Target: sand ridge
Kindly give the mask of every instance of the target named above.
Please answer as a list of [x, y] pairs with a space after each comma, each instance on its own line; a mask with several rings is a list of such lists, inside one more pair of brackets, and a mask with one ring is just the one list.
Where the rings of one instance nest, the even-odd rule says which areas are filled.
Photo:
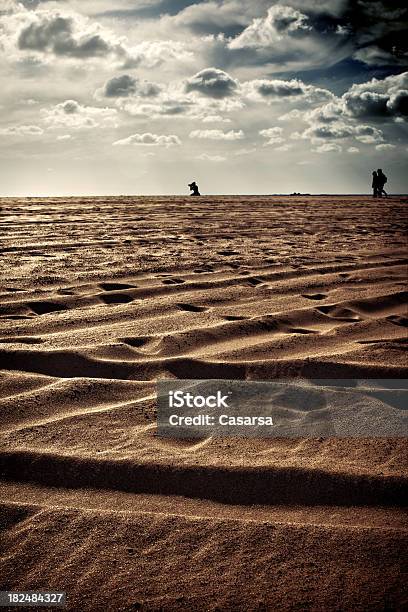
[[[71, 594], [71, 609], [159, 610], [248, 609], [335, 609], [340, 592], [349, 609], [380, 609], [389, 602], [399, 610], [408, 596], [400, 572], [407, 550], [405, 502], [408, 482], [408, 446], [405, 438], [247, 440], [237, 439], [167, 440], [156, 436], [155, 381], [159, 378], [208, 378], [257, 380], [319, 378], [403, 379], [407, 377], [407, 199], [396, 197], [381, 201], [365, 197], [213, 197], [192, 200], [179, 197], [23, 199], [0, 199], [1, 256], [0, 281], [0, 498], [6, 538], [2, 567], [3, 586], [66, 588]], [[58, 567], [40, 542], [60, 546], [66, 560]], [[375, 400], [390, 411], [386, 392]], [[253, 582], [246, 585], [241, 565]], [[75, 585], [74, 566], [80, 577]]]

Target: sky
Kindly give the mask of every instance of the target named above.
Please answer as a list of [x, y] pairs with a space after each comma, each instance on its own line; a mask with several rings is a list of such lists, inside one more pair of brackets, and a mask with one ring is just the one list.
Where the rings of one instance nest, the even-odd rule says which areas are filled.
[[140, 194], [189, 194], [187, 184], [196, 180], [203, 194], [326, 193], [370, 193], [372, 170], [382, 167], [388, 177], [387, 189], [394, 193], [408, 193], [407, 152], [408, 79], [407, 20], [406, 2], [366, 0], [227, 0], [0, 0], [0, 194], [4, 196], [48, 196]]

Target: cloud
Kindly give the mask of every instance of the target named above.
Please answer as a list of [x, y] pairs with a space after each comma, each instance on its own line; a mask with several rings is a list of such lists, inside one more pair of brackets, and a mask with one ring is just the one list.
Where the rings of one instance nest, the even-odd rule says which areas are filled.
[[25, 7], [31, 9], [35, 8], [41, 4], [44, 4], [48, 2], [50, 3], [53, 2], [64, 2], [64, 0], [11, 0], [20, 3]]
[[383, 144], [379, 144], [375, 147], [377, 151], [388, 151], [392, 150], [396, 148], [396, 145], [394, 145], [390, 143], [381, 143]]
[[138, 79], [127, 74], [126, 74], [112, 78], [105, 83], [103, 90], [103, 95], [106, 97], [118, 98], [119, 97], [126, 97], [134, 95], [138, 95], [144, 97], [155, 97], [160, 93], [161, 89], [158, 85], [147, 81], [139, 81]]
[[320, 8], [320, 14], [313, 14], [306, 8], [301, 11], [291, 6], [287, 6], [282, 3], [270, 7], [262, 17], [256, 17], [237, 37], [225, 39], [225, 63], [235, 65], [248, 65], [255, 66], [268, 65], [276, 72], [331, 65], [350, 55], [350, 51], [354, 51], [349, 35], [340, 35], [333, 23], [325, 24], [328, 20], [327, 13], [324, 9]]
[[114, 142], [113, 145], [116, 146], [137, 145], [148, 146], [161, 146], [168, 147], [176, 145], [181, 145], [181, 142], [178, 136], [174, 135], [160, 135], [149, 133], [136, 133], [128, 137]]
[[287, 81], [278, 79], [270, 80], [264, 79], [262, 80], [255, 80], [248, 83], [249, 90], [257, 94], [262, 97], [268, 98], [269, 97], [275, 98], [301, 96], [305, 93], [305, 85], [299, 79], [294, 79]]
[[38, 136], [43, 135], [44, 131], [41, 127], [34, 125], [19, 125], [15, 126], [11, 126], [4, 128], [0, 129], [0, 134], [5, 135], [28, 136]]
[[203, 123], [217, 123], [215, 122], [224, 123], [230, 123], [232, 119], [221, 117], [223, 116], [217, 115], [208, 115], [202, 118]]
[[205, 153], [201, 154], [195, 158], [203, 161], [220, 162], [226, 161], [227, 158], [223, 156], [217, 155], [209, 155]]
[[263, 129], [258, 132], [263, 137], [268, 139], [264, 146], [283, 143], [285, 140], [281, 135], [284, 129], [280, 127], [273, 127], [271, 128]]
[[191, 63], [194, 57], [194, 53], [185, 42], [174, 40], [148, 40], [131, 47], [122, 45], [118, 55], [118, 59], [123, 59], [123, 69], [130, 69], [138, 67], [152, 68], [156, 68], [171, 61], [181, 65]]
[[240, 34], [235, 38], [228, 45], [230, 49], [239, 49], [252, 48], [259, 49], [272, 47], [281, 41], [284, 35], [296, 34], [312, 29], [308, 23], [308, 17], [297, 10], [289, 6], [281, 6], [277, 5], [269, 8], [266, 16], [261, 18], [254, 19], [252, 23]]
[[92, 28], [87, 31], [79, 31], [79, 22], [72, 17], [63, 16], [59, 14], [46, 13], [37, 15], [37, 19], [22, 29], [18, 37], [18, 49], [41, 52], [51, 52], [55, 55], [78, 58], [102, 57], [114, 50], [111, 41], [103, 37], [103, 35]]
[[270, 127], [272, 128], [263, 129], [259, 131], [260, 135], [267, 138], [279, 136], [283, 132], [283, 128], [281, 127]]
[[199, 72], [185, 82], [185, 90], [187, 93], [192, 92], [196, 92], [214, 98], [224, 98], [234, 95], [238, 86], [238, 82], [228, 74], [222, 70], [215, 68], [208, 68]]
[[388, 3], [345, 0], [333, 0], [326, 2], [319, 0], [280, 0], [274, 1], [260, 0], [250, 3], [243, 3], [236, 0], [210, 0], [206, 2], [194, 2], [176, 14], [161, 20], [167, 28], [178, 29], [188, 28], [198, 34], [206, 34], [208, 57], [217, 58], [217, 63], [211, 62], [219, 68], [251, 66], [256, 69], [265, 64], [270, 65], [275, 72], [332, 65], [346, 58], [353, 58], [372, 66], [405, 66], [407, 61], [405, 40], [406, 34], [407, 8], [402, 0], [393, 0], [391, 9]]
[[214, 129], [212, 130], [194, 130], [190, 132], [189, 137], [192, 138], [204, 139], [219, 140], [225, 140], [229, 141], [238, 140], [244, 138], [244, 132], [241, 130], [231, 130], [227, 132], [223, 132], [222, 130]]
[[408, 71], [398, 75], [388, 77], [382, 80], [373, 79], [366, 83], [354, 85], [342, 96], [343, 112], [351, 117], [358, 118], [370, 118], [379, 120], [400, 117], [406, 117], [408, 114]]
[[245, 155], [249, 155], [255, 152], [256, 152], [257, 149], [254, 147], [250, 148], [241, 148], [235, 151], [234, 154], [234, 155], [239, 156]]
[[275, 148], [275, 151], [280, 151], [285, 152], [291, 149], [293, 145], [289, 143], [287, 143]]
[[68, 127], [76, 129], [91, 129], [101, 125], [110, 126], [116, 126], [117, 120], [117, 109], [96, 107], [82, 105], [75, 100], [67, 100], [49, 109], [42, 109], [41, 113], [46, 123], [51, 127], [55, 128], [64, 127]]
[[142, 96], [135, 95], [117, 99], [116, 105], [131, 116], [143, 118], [154, 119], [163, 117], [170, 118], [195, 120], [205, 123], [231, 123], [229, 117], [223, 115], [244, 108], [244, 103], [238, 96], [231, 98], [216, 98], [199, 95], [195, 92], [185, 93], [185, 80], [173, 81], [169, 84], [161, 84], [161, 89], [157, 96], [148, 100]]
[[400, 116], [408, 116], [408, 88], [403, 90], [399, 90], [391, 95], [387, 103], [387, 107], [389, 112], [395, 115]]
[[375, 127], [368, 125], [357, 125], [359, 126], [345, 124], [344, 122], [339, 122], [335, 124], [325, 125], [319, 125], [306, 129], [300, 136], [300, 138], [309, 139], [315, 144], [319, 141], [326, 139], [344, 139], [349, 137], [353, 137], [363, 143], [370, 144], [383, 140], [383, 134], [381, 130]]
[[372, 144], [379, 141], [383, 140], [383, 133], [380, 129], [367, 125], [361, 125], [356, 127], [354, 131], [356, 139], [365, 144]]
[[171, 26], [188, 28], [190, 30], [200, 35], [207, 34], [217, 34], [222, 33], [226, 35], [235, 35], [248, 25], [251, 19], [242, 9], [247, 7], [242, 7], [239, 2], [230, 1], [224, 2], [219, 2], [211, 1], [192, 4], [166, 20]]
[[334, 98], [334, 101], [320, 106], [314, 109], [309, 111], [304, 115], [304, 119], [311, 124], [319, 123], [328, 124], [339, 121], [343, 117], [341, 117], [343, 110], [340, 100]]
[[227, 69], [232, 66], [250, 66], [255, 69], [266, 64], [276, 72], [315, 67], [328, 67], [348, 57], [371, 66], [406, 66], [406, 35], [407, 9], [403, 0], [393, 0], [392, 9], [386, 1], [371, 2], [347, 0], [333, 0], [326, 2], [319, 0], [257, 0], [251, 3], [243, 3], [236, 0], [210, 0], [206, 2], [194, 2], [177, 13], [163, 18], [160, 22], [166, 27], [179, 32], [186, 28], [201, 35], [206, 34], [206, 54], [218, 68]]
[[369, 91], [362, 91], [364, 92], [353, 93], [351, 92], [344, 95], [344, 107], [346, 113], [353, 117], [369, 117], [373, 118], [380, 117], [384, 117], [388, 115], [387, 103], [389, 98], [388, 95]]
[[334, 99], [334, 95], [329, 90], [309, 85], [298, 79], [285, 80], [279, 79], [257, 79], [243, 83], [241, 89], [244, 96], [256, 101], [263, 101], [268, 103], [275, 103], [284, 100], [289, 102], [293, 101], [308, 105], [321, 104], [330, 100]]
[[408, 73], [397, 74], [381, 80], [377, 79], [353, 85], [343, 95], [332, 100], [311, 110], [303, 111], [296, 109], [293, 114], [289, 113], [280, 117], [281, 120], [298, 120], [309, 123], [309, 127], [303, 131], [296, 131], [291, 134], [291, 138], [295, 140], [308, 139], [315, 145], [319, 145], [325, 140], [354, 139], [366, 145], [374, 145], [382, 143], [385, 138], [394, 138], [392, 133], [384, 135], [384, 131], [396, 121], [401, 122], [405, 120], [408, 112]]
[[352, 146], [347, 149], [347, 153], [352, 154], [358, 154], [360, 152], [359, 148], [355, 147]]
[[353, 135], [355, 132], [355, 127], [347, 125], [343, 123], [338, 123], [331, 125], [317, 125], [317, 126], [308, 128], [302, 135], [304, 138], [319, 139], [339, 139], [346, 138]]
[[315, 152], [320, 154], [329, 153], [341, 153], [342, 151], [342, 147], [336, 143], [326, 143], [317, 147], [314, 151]]
[[55, 8], [56, 0], [50, 3], [50, 8], [39, 8], [35, 10], [29, 10], [19, 3], [14, 5], [14, 10], [9, 11], [0, 30], [0, 45], [7, 46], [13, 55], [17, 50], [23, 57], [35, 54], [42, 57], [44, 62], [49, 57], [56, 57], [66, 60], [76, 60], [97, 61], [110, 59], [113, 63], [127, 69], [143, 66], [147, 68], [153, 68], [170, 61], [184, 62], [193, 59], [193, 53], [183, 41], [175, 40], [144, 40], [135, 45], [130, 45], [126, 37], [120, 36], [111, 29], [102, 26], [92, 19], [73, 11], [66, 3], [61, 1], [61, 9]]
[[353, 58], [369, 66], [406, 66], [408, 62], [408, 55], [406, 52], [395, 50], [388, 51], [376, 45], [371, 45], [358, 50], [354, 53]]
[[298, 119], [303, 119], [304, 117], [304, 112], [299, 109], [295, 108], [288, 112], [283, 115], [279, 116], [278, 119], [280, 121], [290, 121]]
[[189, 100], [173, 98], [169, 97], [170, 98], [162, 98], [153, 103], [145, 103], [139, 99], [131, 99], [121, 106], [122, 110], [133, 117], [152, 119], [163, 117], [169, 118], [188, 117], [193, 113], [194, 105]]
[[264, 146], [274, 145], [284, 143], [285, 141], [285, 139], [281, 137], [271, 137], [265, 144], [264, 142]]

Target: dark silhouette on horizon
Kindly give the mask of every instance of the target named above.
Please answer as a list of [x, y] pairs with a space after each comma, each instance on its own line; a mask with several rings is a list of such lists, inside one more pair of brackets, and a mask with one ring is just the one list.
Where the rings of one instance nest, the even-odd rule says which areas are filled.
[[380, 198], [384, 195], [387, 198], [387, 194], [384, 187], [388, 180], [386, 176], [381, 169], [376, 170], [378, 171], [373, 171], [372, 174], [373, 180], [372, 178], [373, 197], [380, 197]]
[[188, 184], [188, 186], [191, 192], [193, 192], [189, 195], [194, 196], [199, 196], [201, 195], [199, 191], [198, 186], [194, 180], [192, 183]]

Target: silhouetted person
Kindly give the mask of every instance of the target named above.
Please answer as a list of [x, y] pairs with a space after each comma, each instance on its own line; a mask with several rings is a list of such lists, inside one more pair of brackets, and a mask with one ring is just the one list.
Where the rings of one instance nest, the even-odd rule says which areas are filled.
[[377, 172], [378, 193], [378, 197], [382, 197], [383, 193], [387, 198], [387, 194], [384, 188], [384, 187], [387, 182], [387, 178], [383, 172], [382, 169], [378, 169]]
[[378, 197], [378, 189], [379, 187], [378, 182], [378, 178], [377, 173], [378, 172], [374, 171], [372, 173], [372, 182], [373, 196], [374, 198]]
[[199, 196], [201, 195], [199, 191], [198, 186], [194, 180], [191, 184], [188, 184], [188, 186], [192, 193], [189, 195], [194, 196]]

